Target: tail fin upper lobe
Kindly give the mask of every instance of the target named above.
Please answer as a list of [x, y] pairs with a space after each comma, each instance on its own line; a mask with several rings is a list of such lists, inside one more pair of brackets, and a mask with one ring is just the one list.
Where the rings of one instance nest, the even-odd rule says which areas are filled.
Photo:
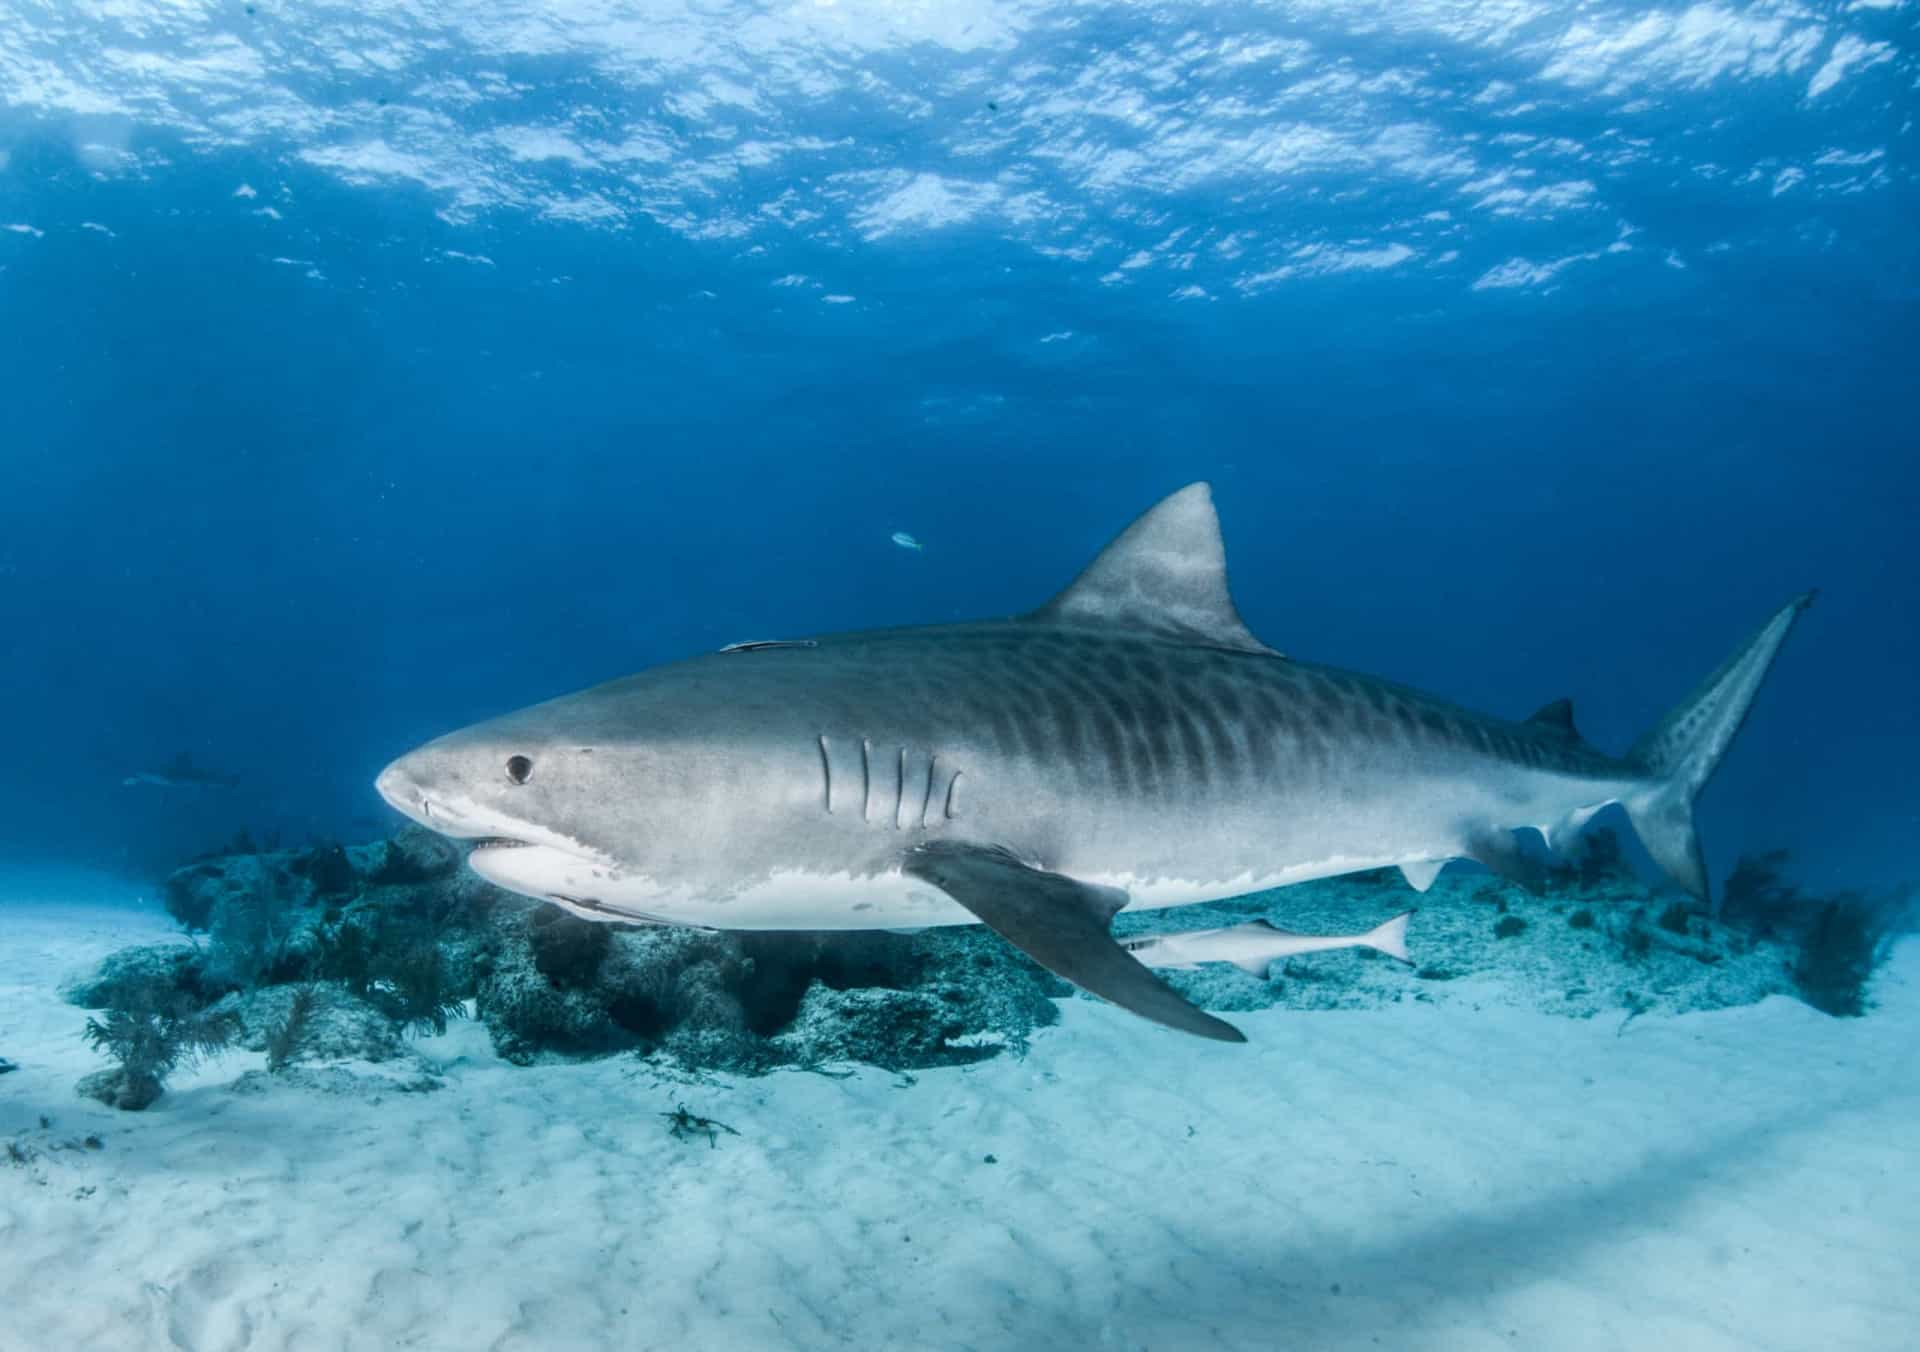
[[1813, 603], [1815, 591], [1802, 593], [1772, 616], [1750, 639], [1632, 748], [1627, 759], [1651, 781], [1645, 790], [1623, 803], [1636, 830], [1652, 859], [1680, 886], [1704, 903], [1710, 900], [1709, 881], [1693, 817], [1694, 800], [1713, 774], [1737, 734], [1779, 650], [1800, 613]]

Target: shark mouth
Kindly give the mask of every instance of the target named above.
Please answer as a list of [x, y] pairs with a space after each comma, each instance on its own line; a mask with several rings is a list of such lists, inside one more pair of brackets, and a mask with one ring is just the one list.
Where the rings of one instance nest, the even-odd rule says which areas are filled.
[[576, 916], [592, 920], [664, 925], [679, 923], [651, 911], [634, 908], [623, 899], [612, 902], [601, 895], [610, 888], [617, 891], [631, 884], [614, 865], [596, 855], [509, 836], [484, 836], [473, 839], [467, 863], [475, 873], [495, 885], [524, 896], [557, 904]]
[[507, 836], [483, 836], [472, 839], [467, 863], [477, 873], [498, 885], [523, 894], [543, 897], [553, 891], [592, 891], [591, 880], [605, 877], [608, 871], [604, 862], [587, 854], [551, 844]]
[[[483, 860], [482, 856], [497, 856], [511, 851], [552, 849], [513, 837], [489, 836], [471, 841], [468, 865], [483, 877], [540, 899], [553, 902], [578, 915], [588, 918], [626, 921], [643, 924], [666, 925], [674, 923], [650, 913], [629, 910], [603, 901], [596, 897], [557, 891], [538, 893], [523, 891], [520, 885], [498, 881], [497, 875], [514, 870], [505, 860]], [[583, 855], [580, 862], [591, 864]]]
[[709, 927], [605, 902], [597, 898], [551, 893], [546, 899], [585, 919], [639, 925], [686, 928], [708, 933], [719, 932]]
[[538, 856], [543, 867], [572, 866], [601, 876], [618, 873], [618, 867], [610, 857], [597, 850], [563, 836], [541, 839], [499, 834], [481, 834], [460, 841], [469, 848], [468, 862], [478, 870], [482, 860], [525, 852]]
[[532, 842], [512, 837], [498, 836], [488, 836], [474, 839], [470, 843], [470, 858], [475, 855], [490, 851], [507, 850], [531, 847]]

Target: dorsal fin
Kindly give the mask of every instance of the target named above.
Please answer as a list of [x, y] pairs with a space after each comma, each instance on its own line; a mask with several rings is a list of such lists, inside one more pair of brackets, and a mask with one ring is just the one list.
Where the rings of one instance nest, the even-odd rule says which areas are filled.
[[1208, 483], [1198, 482], [1170, 495], [1133, 522], [1064, 590], [1026, 618], [1036, 621], [1144, 632], [1184, 642], [1274, 656], [1282, 656], [1256, 639], [1240, 618], [1228, 591], [1223, 543]]
[[1550, 728], [1575, 738], [1579, 737], [1574, 721], [1572, 701], [1566, 697], [1549, 702], [1526, 719], [1527, 723]]

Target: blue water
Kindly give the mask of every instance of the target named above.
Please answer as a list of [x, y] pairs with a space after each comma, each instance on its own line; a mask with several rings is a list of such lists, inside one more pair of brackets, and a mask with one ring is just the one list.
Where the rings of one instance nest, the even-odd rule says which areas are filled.
[[[367, 839], [392, 823], [370, 787], [380, 765], [427, 736], [534, 700], [733, 640], [1013, 612], [1043, 601], [1131, 516], [1189, 480], [1214, 482], [1240, 608], [1268, 643], [1515, 715], [1570, 694], [1590, 740], [1620, 750], [1793, 592], [1824, 589], [1701, 811], [1716, 876], [1744, 849], [1790, 846], [1812, 882], [1872, 883], [1911, 874], [1920, 590], [1911, 356], [1917, 349], [1914, 7], [1635, 9], [1169, 6], [993, 4], [933, 8], [590, 10], [377, 11], [362, 22], [231, 4], [103, 18], [12, 3], [0, 28], [0, 226], [0, 336], [1, 852], [150, 874], [240, 829]], [[238, 788], [173, 791], [121, 783], [181, 751], [242, 778]]]

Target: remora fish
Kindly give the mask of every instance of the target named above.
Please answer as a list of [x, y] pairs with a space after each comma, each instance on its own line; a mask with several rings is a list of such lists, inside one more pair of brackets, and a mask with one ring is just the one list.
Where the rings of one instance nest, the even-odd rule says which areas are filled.
[[1294, 933], [1260, 919], [1228, 928], [1155, 934], [1123, 941], [1122, 948], [1145, 966], [1156, 968], [1188, 968], [1208, 962], [1228, 962], [1256, 976], [1263, 976], [1271, 962], [1298, 955], [1354, 947], [1371, 948], [1406, 964], [1413, 962], [1405, 946], [1406, 925], [1413, 912], [1403, 912], [1364, 934], [1319, 936]]
[[1230, 600], [1218, 524], [1207, 485], [1192, 484], [1137, 519], [1051, 603], [1012, 619], [765, 642], [673, 663], [454, 732], [399, 758], [378, 777], [378, 789], [399, 811], [448, 836], [476, 840], [471, 867], [496, 884], [589, 917], [738, 929], [881, 929], [982, 922], [1066, 980], [1164, 1025], [1220, 1040], [1244, 1041], [1237, 1029], [1189, 1004], [1113, 940], [1108, 923], [1121, 908], [1190, 904], [1363, 869], [1395, 865], [1422, 891], [1447, 860], [1466, 856], [1508, 873], [1522, 868], [1512, 830], [1537, 826], [1559, 847], [1605, 804], [1622, 803], [1655, 861], [1697, 898], [1709, 889], [1691, 814], [1809, 594], [1790, 602], [1622, 759], [1603, 754], [1579, 738], [1564, 700], [1521, 723], [1480, 715], [1392, 682], [1286, 659], [1251, 635]]
[[165, 766], [157, 770], [139, 771], [123, 778], [123, 786], [149, 785], [170, 788], [201, 786], [234, 787], [239, 783], [239, 776], [201, 768], [193, 764], [190, 753], [184, 751], [179, 753]]

